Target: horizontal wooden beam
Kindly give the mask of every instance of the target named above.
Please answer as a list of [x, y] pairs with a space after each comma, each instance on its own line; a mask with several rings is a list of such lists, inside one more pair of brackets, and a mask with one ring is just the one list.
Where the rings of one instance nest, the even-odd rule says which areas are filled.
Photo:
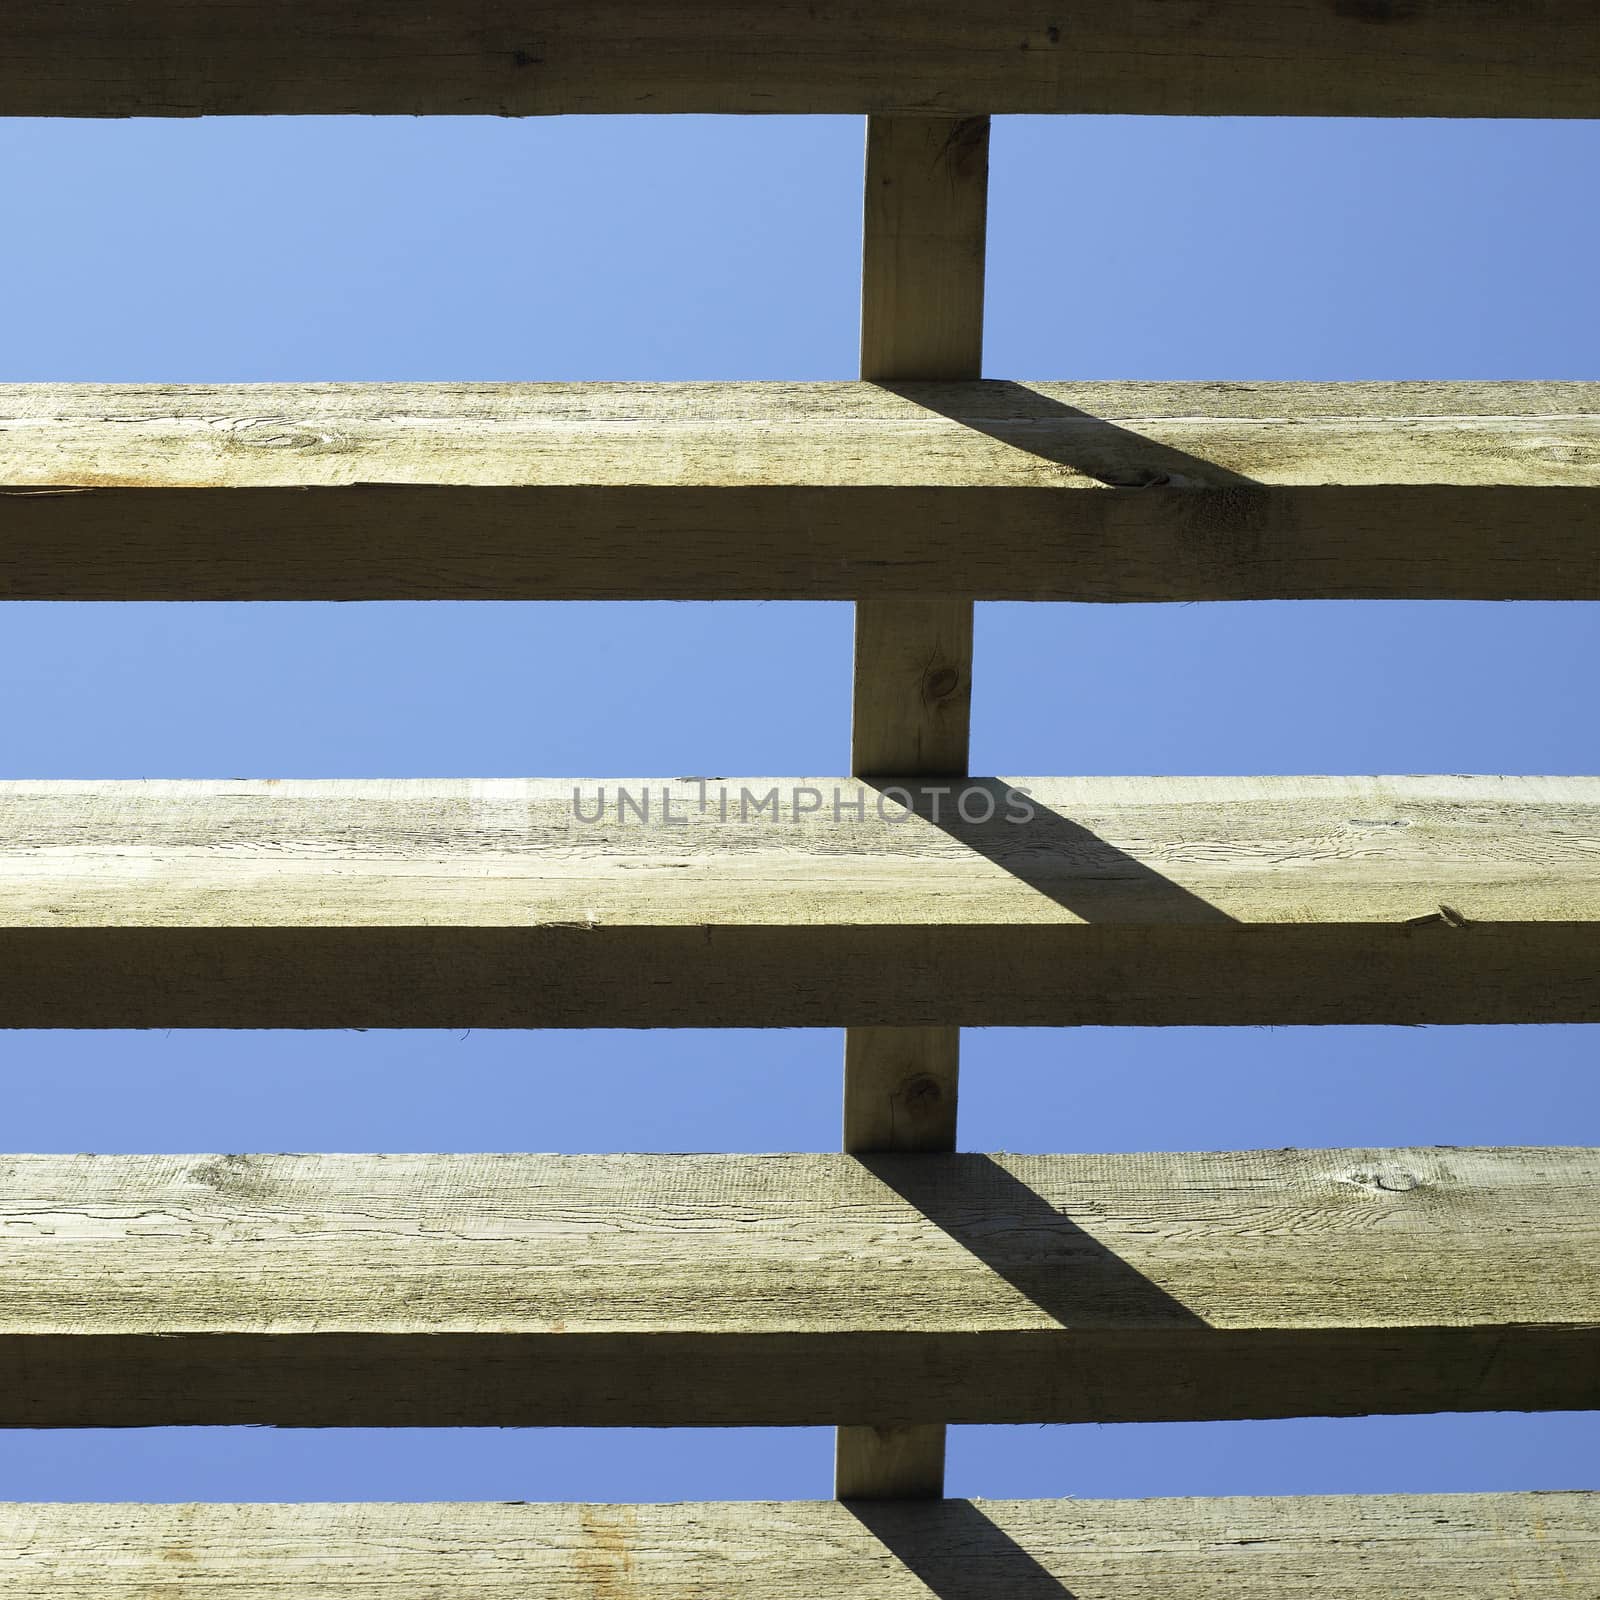
[[1584, 1597], [1600, 1591], [1600, 1494], [1566, 1493], [1220, 1499], [632, 1504], [14, 1504], [0, 1507], [0, 1594], [62, 1600], [105, 1600], [112, 1595], [227, 1595], [230, 1600], [358, 1600], [389, 1591], [455, 1600], [653, 1600], [668, 1595], [708, 1600], [1167, 1600], [1350, 1600], [1359, 1596], [1413, 1596], [1436, 1600], [1502, 1600], [1508, 1595]]
[[995, 381], [942, 384], [311, 385], [202, 388], [49, 385], [0, 387], [0, 599], [880, 599], [956, 595], [1015, 600], [1172, 601], [1272, 598], [1600, 599], [1600, 384], [1024, 384]]
[[0, 1027], [856, 1026], [1600, 1021], [1600, 778], [907, 779], [811, 779], [12, 782], [0, 784]]
[[1146, 1155], [430, 1156], [11, 1156], [0, 1158], [0, 1427], [243, 1424], [335, 1426], [1015, 1423], [1228, 1418], [1450, 1410], [1577, 1409], [1600, 1406], [1600, 1151], [1568, 1149], [1398, 1149]]
[[1586, 117], [1600, 116], [1600, 34], [1590, 0], [1524, 0], [1514, 5], [1461, 0], [1212, 0], [1202, 8], [1166, 0], [1082, 0], [1045, 6], [1020, 0], [878, 0], [873, 6], [803, 4], [796, 0], [592, 0], [581, 6], [534, 0], [437, 5], [408, 0], [284, 0], [270, 8], [219, 0], [8, 0], [0, 27], [0, 111], [25, 116], [188, 116], [221, 114], [878, 113], [1100, 113]]

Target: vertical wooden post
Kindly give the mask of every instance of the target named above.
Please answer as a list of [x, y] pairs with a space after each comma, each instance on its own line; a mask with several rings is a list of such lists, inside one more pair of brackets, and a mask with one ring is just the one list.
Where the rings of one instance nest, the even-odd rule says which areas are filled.
[[864, 211], [861, 376], [866, 381], [967, 380], [981, 376], [990, 118], [872, 117], [868, 118]]
[[[868, 117], [864, 214], [861, 377], [870, 381], [972, 379], [981, 376], [989, 118]], [[851, 770], [856, 775], [961, 776], [968, 771], [973, 615], [969, 597], [857, 603]], [[958, 1095], [958, 1028], [850, 1028], [846, 1038], [843, 1144], [847, 1153], [954, 1150]], [[935, 1425], [889, 1429], [845, 1425], [838, 1430], [835, 1485], [838, 1498], [938, 1498], [944, 1491], [945, 1428]]]

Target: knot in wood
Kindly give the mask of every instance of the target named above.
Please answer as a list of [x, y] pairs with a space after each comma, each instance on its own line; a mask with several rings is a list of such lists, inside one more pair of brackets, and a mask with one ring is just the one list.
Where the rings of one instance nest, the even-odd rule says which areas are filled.
[[926, 1073], [919, 1073], [910, 1078], [902, 1085], [900, 1097], [905, 1108], [913, 1114], [924, 1115], [931, 1113], [943, 1098], [942, 1087], [936, 1078]]
[[1403, 1193], [1412, 1191], [1422, 1186], [1425, 1180], [1418, 1174], [1399, 1165], [1358, 1171], [1350, 1174], [1348, 1181], [1356, 1185], [1376, 1192]]

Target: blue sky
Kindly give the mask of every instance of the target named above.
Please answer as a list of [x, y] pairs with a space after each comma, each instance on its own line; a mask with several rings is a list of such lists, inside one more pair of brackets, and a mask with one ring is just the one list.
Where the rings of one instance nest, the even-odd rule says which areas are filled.
[[[853, 377], [862, 142], [859, 119], [543, 121], [355, 119], [0, 124], [8, 230], [0, 252], [0, 380], [140, 381]], [[1600, 215], [1586, 200], [1600, 164], [1600, 124], [1005, 118], [993, 134], [987, 373], [1010, 378], [1595, 378]], [[841, 772], [847, 760], [851, 620], [846, 606], [0, 606], [0, 777], [776, 774]], [[1004, 773], [1594, 772], [1600, 641], [1590, 606], [1389, 603], [1162, 607], [994, 606], [979, 608], [973, 769]], [[825, 1149], [837, 1146], [841, 1041], [836, 1033], [6, 1034], [0, 1146], [14, 1150]], [[992, 1031], [965, 1036], [962, 1144], [974, 1149], [1111, 1150], [1457, 1143], [1600, 1143], [1594, 1028]], [[0, 1498], [680, 1498], [826, 1495], [832, 1443], [825, 1431], [312, 1433], [161, 1431], [0, 1435]], [[1592, 1416], [1501, 1416], [956, 1431], [950, 1492], [993, 1496], [1599, 1487], [1600, 1429]]]

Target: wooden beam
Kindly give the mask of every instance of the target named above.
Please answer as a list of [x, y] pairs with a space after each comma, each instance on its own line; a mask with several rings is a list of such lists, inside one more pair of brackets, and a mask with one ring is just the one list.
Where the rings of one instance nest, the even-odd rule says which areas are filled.
[[114, 1594], [228, 1596], [230, 1600], [361, 1600], [389, 1590], [441, 1600], [569, 1600], [578, 1594], [632, 1600], [692, 1594], [698, 1600], [948, 1600], [992, 1596], [1018, 1600], [1263, 1600], [1352, 1600], [1364, 1596], [1426, 1596], [1430, 1600], [1504, 1600], [1505, 1595], [1584, 1596], [1600, 1591], [1600, 1494], [1570, 1493], [1144, 1500], [968, 1501], [846, 1507], [830, 1502], [645, 1504], [14, 1504], [0, 1507], [0, 1595], [99, 1600]]
[[434, 1156], [10, 1156], [0, 1159], [0, 1427], [78, 1427], [228, 1424], [312, 1426], [759, 1425], [1095, 1422], [1454, 1410], [1582, 1409], [1600, 1404], [1600, 1151], [1448, 1148], [1144, 1155]]
[[[337, 385], [176, 388], [60, 385], [0, 386], [0, 596], [11, 599], [861, 599], [936, 602], [942, 594], [1016, 600], [1172, 601], [1284, 598], [1600, 599], [1600, 384], [886, 384]], [[968, 682], [943, 672], [970, 624], [936, 622], [938, 683], [913, 678], [904, 692], [938, 711], [930, 757], [956, 770]], [[868, 727], [905, 727], [858, 704], [860, 757], [879, 771], [894, 752]]]
[[9, 0], [0, 23], [0, 111], [21, 116], [187, 116], [229, 114], [833, 113], [838, 114], [1110, 113], [1522, 117], [1600, 116], [1600, 35], [1591, 1], [1365, 0], [1212, 0], [1201, 9], [1160, 0], [1086, 0], [1043, 6], [1022, 0], [881, 0], [872, 6], [808, 5], [790, 0], [593, 0], [580, 7], [543, 0], [488, 0], [466, 7], [391, 0], [286, 0], [268, 8], [211, 0]]
[[990, 127], [987, 115], [961, 118], [875, 116], [868, 119], [863, 214], [863, 259], [860, 367], [862, 379], [877, 382], [973, 380], [981, 377]]
[[[868, 120], [863, 239], [862, 378], [873, 384], [979, 379], [981, 372], [990, 119], [981, 116], [962, 120], [873, 117]], [[971, 596], [958, 592], [911, 601], [865, 599], [857, 605], [851, 772], [946, 776], [968, 771], [973, 610]]]
[[501, 780], [10, 782], [0, 785], [0, 1027], [884, 1026], [1600, 1021], [1600, 778], [1435, 778], [976, 779], [882, 789], [848, 779], [724, 779], [612, 782]]
[[[972, 380], [981, 377], [990, 120], [872, 116], [867, 120], [860, 365], [863, 381], [888, 384], [910, 380]], [[855, 774], [898, 773], [934, 778], [968, 771], [974, 606], [970, 595], [959, 594], [907, 600], [863, 598], [856, 605], [850, 770]], [[847, 1029], [844, 1078], [843, 1147], [848, 1152], [955, 1149], [959, 1087], [959, 1028], [948, 1027]], [[837, 1439], [835, 1485], [840, 1499], [937, 1498], [944, 1493], [945, 1430], [940, 1425], [893, 1428], [841, 1426]]]
[[844, 1149], [859, 1154], [890, 1152], [948, 1152], [956, 1148], [959, 1028], [856, 1027], [846, 1030]]
[[852, 772], [859, 774], [898, 774], [931, 777], [959, 776], [968, 770], [974, 608], [971, 599], [945, 598], [926, 600], [861, 600], [856, 604], [851, 738]]

